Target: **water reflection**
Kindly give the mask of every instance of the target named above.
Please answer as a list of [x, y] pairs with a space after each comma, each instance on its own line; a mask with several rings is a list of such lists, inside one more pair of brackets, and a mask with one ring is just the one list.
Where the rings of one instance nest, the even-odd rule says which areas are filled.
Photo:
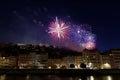
[[88, 77], [87, 76], [87, 80], [94, 80], [94, 77], [92, 76]]
[[0, 78], [0, 80], [5, 80], [6, 79], [6, 75], [1, 75]]
[[120, 80], [120, 79], [119, 75], [115, 75], [117, 76], [113, 75], [115, 76], [108, 75], [102, 76], [73, 76], [75, 77], [68, 76], [54, 75], [0, 75], [0, 80]]
[[26, 76], [26, 80], [30, 80], [30, 75], [29, 74]]
[[109, 74], [108, 76], [104, 76], [103, 79], [104, 80], [113, 80], [111, 76]]
[[[66, 78], [66, 80], [84, 80], [80, 78], [82, 77], [69, 77], [71, 78]], [[65, 80], [65, 79], [64, 78], [64, 80]]]

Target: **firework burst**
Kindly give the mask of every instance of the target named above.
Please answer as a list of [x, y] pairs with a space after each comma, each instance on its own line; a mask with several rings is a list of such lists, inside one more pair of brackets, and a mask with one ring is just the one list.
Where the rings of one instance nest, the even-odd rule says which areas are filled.
[[[66, 46], [70, 46], [70, 44], [77, 46], [79, 46], [80, 49], [85, 49], [85, 48], [89, 50], [94, 49], [96, 46], [96, 35], [92, 33], [91, 26], [87, 24], [82, 24], [78, 25], [80, 26], [69, 23], [68, 25], [68, 22], [64, 22], [56, 17], [54, 21], [51, 22], [49, 27], [48, 28], [48, 32], [47, 30], [48, 34], [49, 34], [51, 35], [53, 40], [58, 40], [57, 44], [58, 43], [59, 43], [60, 40], [60, 46], [62, 42], [64, 47], [66, 43], [66, 41], [62, 41], [66, 39], [67, 39], [68, 45]], [[76, 46], [75, 48], [77, 48]]]
[[64, 39], [68, 38], [69, 33], [68, 35], [69, 31], [70, 33], [70, 29], [69, 25], [68, 25], [64, 22], [61, 20], [60, 20], [56, 17], [55, 21], [53, 22], [51, 22], [48, 33], [52, 35], [56, 40], [56, 38], [59, 39]]
[[[73, 25], [73, 27], [71, 35], [71, 39], [75, 42], [81, 47], [84, 49], [84, 48], [89, 49], [94, 49], [95, 47], [96, 38], [95, 33], [94, 35], [91, 31], [91, 28], [87, 27], [87, 25], [81, 25], [83, 26], [79, 25], [81, 26], [75, 25]], [[85, 27], [84, 28], [84, 26], [85, 26]]]
[[94, 49], [96, 46], [94, 42], [88, 42], [85, 44], [85, 48], [89, 50]]

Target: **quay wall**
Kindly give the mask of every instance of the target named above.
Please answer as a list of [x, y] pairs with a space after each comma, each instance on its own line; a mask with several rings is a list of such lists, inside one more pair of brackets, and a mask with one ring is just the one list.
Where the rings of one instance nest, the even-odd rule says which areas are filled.
[[22, 74], [20, 75], [24, 74], [22, 75], [27, 74], [36, 74], [34, 75], [38, 74], [42, 74], [40, 75], [44, 74], [42, 75], [48, 74], [52, 74], [55, 75], [53, 74], [57, 75], [55, 74], [60, 75], [109, 75], [113, 74], [111, 75], [116, 74], [114, 75], [119, 74], [120, 74], [120, 69], [101, 69], [97, 70], [85, 69], [0, 69], [0, 74]]

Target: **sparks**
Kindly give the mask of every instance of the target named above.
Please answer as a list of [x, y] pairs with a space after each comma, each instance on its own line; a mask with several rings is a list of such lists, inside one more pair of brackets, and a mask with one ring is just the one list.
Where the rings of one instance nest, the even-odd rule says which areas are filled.
[[[93, 34], [89, 28], [88, 29], [86, 25], [85, 27], [82, 25], [83, 26], [73, 25], [74, 26], [73, 30], [72, 28], [71, 39], [75, 42], [81, 47], [84, 49], [86, 48], [87, 49], [94, 49], [95, 48], [96, 36], [97, 35]], [[88, 25], [88, 27], [89, 27], [89, 26]], [[86, 28], [87, 28], [87, 29], [86, 30]]]
[[87, 42], [85, 46], [86, 49], [90, 50], [95, 48], [96, 47], [95, 43], [91, 42]]
[[63, 39], [67, 38], [68, 37], [68, 33], [70, 30], [70, 28], [67, 24], [60, 20], [56, 17], [55, 22], [52, 22], [50, 25], [48, 33], [52, 35], [54, 38]]

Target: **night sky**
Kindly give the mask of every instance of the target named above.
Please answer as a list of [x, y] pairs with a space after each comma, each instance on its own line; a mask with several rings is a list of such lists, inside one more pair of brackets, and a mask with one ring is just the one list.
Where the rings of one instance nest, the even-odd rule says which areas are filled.
[[75, 24], [79, 24], [81, 23], [88, 24], [92, 26], [92, 31], [97, 37], [97, 42], [96, 40], [97, 47], [100, 51], [107, 50], [111, 48], [120, 48], [120, 4], [116, 2], [89, 2], [84, 2], [75, 0], [71, 1], [59, 0], [54, 0], [56, 1], [51, 0], [47, 1], [48, 0], [38, 0], [40, 1], [34, 0], [12, 0], [6, 1], [8, 0], [2, 0], [4, 1], [0, 1], [0, 43], [10, 42], [17, 43], [35, 43], [39, 44], [40, 43], [54, 44], [57, 42], [52, 41], [52, 40], [46, 32], [49, 24], [53, 19], [53, 18], [57, 16], [65, 20], [68, 20]]

